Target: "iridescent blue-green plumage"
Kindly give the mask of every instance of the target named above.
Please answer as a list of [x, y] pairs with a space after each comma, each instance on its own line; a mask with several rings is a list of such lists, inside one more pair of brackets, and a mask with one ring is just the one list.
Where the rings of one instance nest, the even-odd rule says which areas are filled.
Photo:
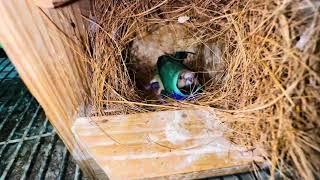
[[[158, 58], [157, 65], [157, 70], [163, 85], [164, 90], [163, 90], [162, 94], [169, 96], [175, 99], [180, 100], [187, 98], [192, 92], [188, 93], [181, 91], [177, 85], [177, 83], [180, 77], [181, 73], [187, 71], [191, 71], [188, 67], [183, 64], [183, 60], [188, 57], [188, 52], [177, 52], [173, 55], [163, 55]], [[193, 89], [195, 91], [199, 90], [200, 87], [197, 85], [195, 86], [198, 86]]]

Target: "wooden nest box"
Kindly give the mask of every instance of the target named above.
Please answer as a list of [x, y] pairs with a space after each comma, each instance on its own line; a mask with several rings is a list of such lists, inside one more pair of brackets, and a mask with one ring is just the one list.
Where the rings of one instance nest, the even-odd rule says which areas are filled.
[[87, 39], [85, 31], [86, 25], [83, 18], [90, 11], [88, 0], [73, 1], [69, 0], [1, 0], [0, 5], [0, 21], [2, 25], [0, 29], [0, 40], [24, 82], [42, 106], [54, 127], [83, 171], [91, 178], [102, 179], [109, 177], [110, 179], [177, 178], [191, 179], [212, 176], [218, 176], [248, 171], [253, 160], [259, 160], [256, 154], [241, 147], [234, 145], [224, 137], [224, 133], [227, 129], [212, 112], [193, 109], [184, 110], [101, 117], [85, 117], [77, 118], [78, 113], [82, 106], [88, 90], [88, 80], [82, 76], [86, 70], [84, 58], [80, 52], [82, 51], [81, 44]]

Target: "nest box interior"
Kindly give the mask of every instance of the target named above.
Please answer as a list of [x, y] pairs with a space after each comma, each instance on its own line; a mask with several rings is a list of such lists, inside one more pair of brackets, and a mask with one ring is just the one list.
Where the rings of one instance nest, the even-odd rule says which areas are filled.
[[221, 42], [204, 43], [200, 41], [189, 31], [187, 27], [179, 24], [169, 24], [165, 25], [155, 25], [148, 31], [138, 35], [136, 39], [131, 43], [130, 50], [130, 58], [128, 58], [127, 66], [131, 77], [135, 84], [141, 97], [145, 97], [144, 100], [155, 99], [154, 93], [149, 90], [146, 90], [146, 86], [152, 79], [156, 73], [157, 60], [160, 56], [168, 54], [173, 54], [180, 51], [188, 52], [188, 56], [183, 63], [194, 72], [195, 72], [198, 79], [203, 86], [203, 87], [217, 85], [222, 82], [223, 76], [225, 73], [224, 64], [222, 56], [223, 51]]
[[[253, 161], [263, 163], [260, 150], [256, 149], [249, 150], [239, 145], [235, 145], [226, 135], [231, 132], [227, 124], [223, 123], [214, 111], [195, 109], [139, 113], [128, 115], [114, 115], [78, 118], [73, 127], [73, 131], [77, 139], [88, 151], [91, 156], [108, 176], [113, 179], [119, 179], [127, 177], [135, 178], [176, 177], [182, 176], [191, 177], [198, 177], [216, 176], [248, 171]], [[187, 27], [179, 24], [169, 24], [165, 25], [155, 25], [148, 31], [138, 35], [131, 43], [124, 57], [131, 79], [135, 84], [142, 101], [157, 100], [157, 96], [144, 88], [155, 75], [158, 58], [163, 55], [170, 54], [180, 51], [190, 52], [184, 62], [189, 68], [196, 72], [201, 84], [205, 87], [210, 85], [210, 89], [218, 88], [223, 81], [225, 73], [225, 63], [223, 59], [224, 50], [222, 42], [217, 41], [204, 43], [200, 41], [189, 32]]]

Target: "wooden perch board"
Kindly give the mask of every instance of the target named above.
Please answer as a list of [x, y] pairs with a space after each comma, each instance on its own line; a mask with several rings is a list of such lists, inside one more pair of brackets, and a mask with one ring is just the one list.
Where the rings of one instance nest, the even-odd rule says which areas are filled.
[[187, 179], [211, 176], [218, 176], [226, 174], [235, 173], [248, 170], [252, 161], [262, 161], [256, 154], [241, 147], [233, 144], [224, 137], [227, 127], [221, 122], [217, 118], [214, 113], [205, 111], [195, 110], [181, 110], [179, 111], [171, 111], [125, 115], [84, 118], [78, 118], [74, 124], [73, 128], [73, 132], [76, 138], [87, 150], [90, 155], [111, 179], [132, 179], [166, 177], [181, 178]]

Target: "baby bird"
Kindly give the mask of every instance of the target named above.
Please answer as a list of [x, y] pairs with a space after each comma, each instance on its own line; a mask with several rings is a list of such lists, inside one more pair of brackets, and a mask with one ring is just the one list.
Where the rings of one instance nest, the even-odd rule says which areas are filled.
[[161, 80], [159, 75], [157, 73], [150, 82], [146, 89], [148, 90], [152, 90], [157, 96], [160, 96], [162, 92], [164, 89], [164, 87]]

